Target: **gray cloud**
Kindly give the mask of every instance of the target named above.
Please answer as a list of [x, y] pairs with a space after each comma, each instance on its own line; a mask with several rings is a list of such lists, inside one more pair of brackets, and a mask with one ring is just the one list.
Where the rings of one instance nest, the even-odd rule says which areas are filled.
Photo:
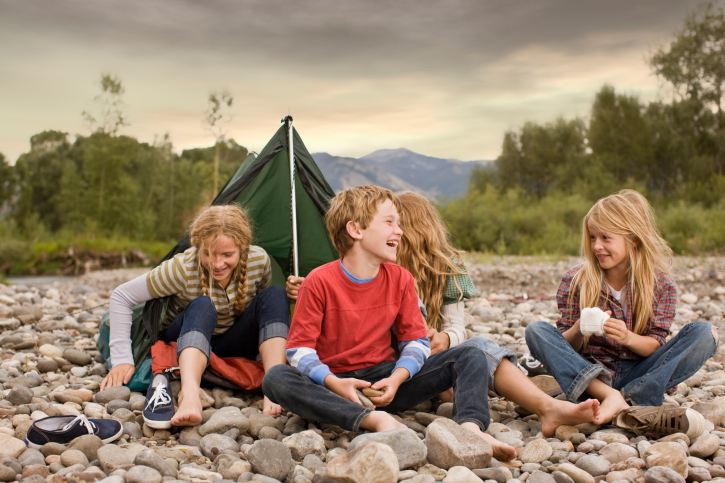
[[[663, 0], [591, 2], [568, 0], [511, 1], [497, 0], [395, 1], [309, 0], [297, 3], [286, 0], [162, 0], [156, 1], [40, 0], [28, 1], [0, 0], [0, 74], [7, 91], [0, 94], [0, 151], [16, 156], [35, 132], [50, 127], [82, 132], [79, 113], [92, 99], [95, 80], [101, 71], [117, 72], [124, 80], [133, 123], [129, 132], [147, 139], [168, 128], [179, 145], [205, 141], [198, 119], [207, 90], [225, 85], [234, 91], [242, 110], [235, 124], [240, 139], [270, 131], [269, 126], [259, 130], [251, 121], [289, 107], [309, 118], [313, 139], [337, 154], [363, 154], [377, 148], [403, 146], [429, 150], [426, 154], [441, 155], [455, 145], [459, 151], [452, 154], [465, 159], [496, 156], [503, 130], [515, 127], [526, 119], [547, 120], [559, 115], [586, 114], [588, 100], [604, 81], [652, 96], [655, 84], [643, 59], [648, 50], [667, 41], [701, 0]], [[470, 137], [470, 124], [482, 125], [487, 134], [464, 150], [458, 140]], [[161, 120], [169, 122], [165, 127], [153, 124]]]

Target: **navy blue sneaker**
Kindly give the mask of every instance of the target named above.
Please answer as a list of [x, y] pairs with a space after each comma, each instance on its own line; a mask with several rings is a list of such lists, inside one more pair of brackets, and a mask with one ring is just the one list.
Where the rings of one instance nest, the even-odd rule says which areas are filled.
[[521, 357], [518, 361], [519, 367], [525, 375], [531, 378], [541, 375], [548, 375], [548, 372], [542, 364], [542, 363], [529, 354], [528, 354]]
[[119, 438], [124, 433], [121, 423], [112, 419], [88, 419], [83, 415], [77, 416], [57, 416], [49, 417], [38, 420], [33, 423], [26, 434], [25, 441], [28, 447], [39, 450], [45, 444], [51, 442], [66, 445], [79, 436], [90, 434], [96, 435], [105, 443], [109, 443]]
[[159, 429], [167, 429], [172, 426], [171, 420], [175, 412], [171, 395], [171, 391], [168, 378], [164, 372], [155, 375], [150, 386], [148, 387], [143, 414], [143, 418], [145, 422], [150, 428]]

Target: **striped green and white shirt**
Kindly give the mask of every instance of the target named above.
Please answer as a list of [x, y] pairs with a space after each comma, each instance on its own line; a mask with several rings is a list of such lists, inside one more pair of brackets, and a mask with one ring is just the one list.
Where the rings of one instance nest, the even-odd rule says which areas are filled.
[[[146, 278], [149, 291], [156, 298], [171, 296], [168, 311], [163, 325], [164, 329], [181, 313], [192, 300], [201, 295], [200, 274], [196, 247], [191, 247], [150, 271]], [[218, 320], [214, 335], [222, 334], [233, 325], [235, 319], [234, 308], [238, 285], [238, 268], [234, 272], [226, 291], [212, 276], [208, 277], [208, 293], [217, 310]], [[247, 264], [247, 291], [245, 301], [246, 308], [258, 293], [271, 285], [271, 266], [268, 254], [260, 247], [251, 244]]]

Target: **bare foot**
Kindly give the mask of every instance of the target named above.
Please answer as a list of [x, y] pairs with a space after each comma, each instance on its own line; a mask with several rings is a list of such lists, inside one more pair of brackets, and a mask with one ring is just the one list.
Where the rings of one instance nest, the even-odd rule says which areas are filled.
[[196, 389], [186, 396], [183, 391], [179, 393], [178, 399], [179, 405], [176, 412], [171, 420], [171, 424], [175, 426], [195, 426], [200, 424], [202, 420], [202, 409], [201, 398], [198, 392], [201, 389]]
[[557, 427], [561, 425], [567, 425], [574, 426], [578, 424], [589, 422], [594, 422], [600, 411], [600, 402], [593, 398], [579, 404], [574, 404], [570, 402], [555, 399], [551, 399], [551, 404], [539, 415], [542, 428], [542, 432], [544, 436], [549, 437], [554, 435]]
[[277, 417], [283, 412], [283, 408], [279, 405], [274, 403], [264, 396], [263, 407], [263, 412], [265, 415], [269, 415], [273, 417]]
[[450, 389], [439, 394], [439, 398], [444, 402], [453, 402], [454, 399], [453, 388], [450, 388]]
[[390, 414], [382, 411], [372, 411], [360, 422], [360, 428], [376, 432], [379, 432], [408, 427], [394, 419]]
[[510, 461], [517, 457], [516, 449], [496, 439], [492, 436], [482, 431], [478, 425], [470, 422], [461, 423], [461, 427], [475, 433], [491, 445], [493, 452], [493, 457], [500, 461]]
[[620, 411], [628, 409], [630, 406], [628, 405], [619, 391], [613, 390], [601, 401], [600, 406], [599, 414], [594, 420], [595, 423], [601, 425], [610, 422]]

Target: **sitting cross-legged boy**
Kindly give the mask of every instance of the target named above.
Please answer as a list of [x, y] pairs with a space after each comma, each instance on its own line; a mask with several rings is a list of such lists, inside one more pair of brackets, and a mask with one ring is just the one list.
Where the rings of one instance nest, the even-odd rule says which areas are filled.
[[[406, 410], [451, 388], [454, 394], [453, 420], [490, 443], [496, 459], [511, 460], [517, 455], [515, 449], [484, 433], [490, 422], [485, 375], [488, 363], [485, 353], [475, 346], [460, 345], [431, 356], [425, 323], [420, 313], [412, 275], [396, 263], [396, 249], [402, 234], [399, 224], [399, 202], [391, 191], [374, 185], [346, 189], [333, 199], [325, 220], [329, 233], [342, 258], [313, 270], [300, 286], [287, 344], [287, 358], [292, 366], [278, 365], [269, 369], [263, 381], [264, 392], [272, 401], [305, 418], [337, 425], [355, 432], [362, 430], [383, 431], [406, 427], [387, 413]], [[544, 404], [533, 400], [528, 405], [552, 426], [592, 421], [599, 407], [593, 400], [576, 405], [562, 401]], [[369, 398], [380, 410], [364, 408], [355, 390], [368, 387], [384, 392], [381, 396]], [[391, 329], [393, 325], [399, 342], [400, 356], [396, 362], [391, 344]]]

